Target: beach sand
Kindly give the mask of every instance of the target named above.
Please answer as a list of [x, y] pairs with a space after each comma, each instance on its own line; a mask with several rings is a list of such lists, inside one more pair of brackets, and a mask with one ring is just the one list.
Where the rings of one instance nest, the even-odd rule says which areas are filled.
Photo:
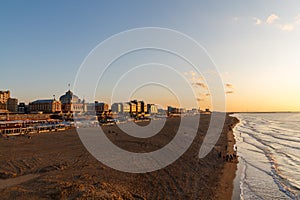
[[[218, 152], [228, 146], [228, 150], [232, 149], [234, 141], [233, 135], [228, 126], [237, 122], [234, 118], [228, 117], [222, 133], [213, 150], [203, 159], [198, 158], [199, 150], [209, 124], [210, 115], [202, 115], [197, 136], [188, 150], [176, 161], [170, 165], [160, 170], [142, 174], [133, 174], [121, 172], [110, 168], [101, 163], [89, 154], [80, 141], [75, 129], [61, 132], [34, 134], [31, 139], [22, 136], [5, 139], [0, 137], [0, 193], [1, 199], [231, 199], [236, 166], [236, 162], [229, 163], [218, 157]], [[120, 147], [135, 152], [148, 152], [161, 148], [174, 138], [181, 118], [172, 118], [167, 120], [166, 124], [162, 131], [153, 137], [145, 139], [136, 139], [125, 134], [116, 126], [107, 126], [103, 128], [110, 140]]]
[[[220, 181], [219, 182], [219, 191], [216, 193], [215, 198], [220, 200], [224, 200], [231, 199], [233, 191], [234, 185], [233, 181], [236, 175], [238, 159], [235, 159], [231, 162], [225, 162], [223, 170]], [[226, 149], [224, 149], [223, 154], [227, 152], [229, 154], [237, 153], [234, 150], [235, 140], [234, 135], [232, 130], [238, 121], [236, 118], [232, 118], [232, 124], [230, 124], [230, 127], [227, 133], [227, 138], [228, 144]]]

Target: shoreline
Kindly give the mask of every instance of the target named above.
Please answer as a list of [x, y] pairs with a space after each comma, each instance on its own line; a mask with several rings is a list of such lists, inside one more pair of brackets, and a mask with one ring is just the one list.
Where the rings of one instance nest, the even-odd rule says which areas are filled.
[[[219, 181], [218, 191], [215, 196], [216, 199], [223, 200], [233, 199], [234, 189], [234, 181], [237, 175], [238, 165], [238, 157], [232, 162], [226, 162], [224, 163], [224, 167], [222, 171], [221, 177]], [[228, 116], [231, 118], [231, 123], [228, 128], [227, 135], [227, 153], [231, 154], [235, 153], [236, 154], [238, 153], [234, 151], [234, 146], [236, 143], [235, 137], [233, 132], [233, 128], [239, 123], [239, 120], [235, 117]]]

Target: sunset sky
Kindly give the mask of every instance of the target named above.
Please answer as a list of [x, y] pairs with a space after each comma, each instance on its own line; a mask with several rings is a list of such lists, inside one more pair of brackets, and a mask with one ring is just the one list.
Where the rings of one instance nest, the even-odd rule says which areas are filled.
[[[162, 27], [179, 31], [191, 37], [204, 47], [217, 67], [223, 80], [226, 96], [227, 111], [300, 111], [300, 4], [298, 0], [284, 1], [276, 0], [262, 1], [258, 0], [248, 1], [229, 0], [225, 1], [140, 1], [136, 0], [128, 1], [0, 1], [0, 64], [1, 68], [0, 89], [10, 89], [12, 96], [22, 101], [28, 102], [38, 99], [52, 98], [52, 95], [61, 96], [68, 88], [68, 83], [73, 85], [78, 69], [88, 54], [93, 49], [101, 42], [113, 35], [129, 29], [144, 27]], [[165, 95], [159, 95], [163, 89], [154, 85], [135, 92], [132, 97], [143, 98], [148, 101], [156, 102], [164, 106], [168, 104], [176, 104], [176, 98], [170, 93]], [[205, 86], [198, 84], [201, 93], [199, 98], [200, 108], [210, 107], [210, 98], [206, 95]], [[194, 76], [190, 70], [182, 70], [182, 74], [190, 81]], [[97, 100], [108, 100], [101, 94], [96, 94]], [[81, 99], [86, 94], [77, 94]], [[162, 69], [163, 75], [168, 76]]]

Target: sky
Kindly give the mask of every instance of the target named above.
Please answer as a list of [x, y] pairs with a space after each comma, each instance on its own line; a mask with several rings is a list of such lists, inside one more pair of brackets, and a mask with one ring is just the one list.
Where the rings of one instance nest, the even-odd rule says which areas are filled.
[[[97, 45], [111, 36], [130, 29], [146, 27], [160, 27], [176, 30], [189, 36], [203, 46], [216, 66], [224, 84], [227, 111], [300, 111], [300, 36], [300, 2], [296, 0], [287, 1], [277, 0], [262, 0], [242, 1], [235, 0], [221, 1], [212, 0], [206, 1], [137, 1], [35, 1], [0, 1], [0, 89], [10, 89], [12, 97], [18, 98], [20, 102], [28, 102], [38, 99], [44, 99], [61, 96], [69, 89], [68, 84], [73, 86], [79, 69], [87, 56]], [[165, 106], [169, 104], [177, 105], [176, 96], [167, 88], [163, 89], [157, 85], [148, 85], [132, 92], [131, 98], [141, 98], [152, 103], [157, 103]], [[186, 78], [195, 90], [202, 90], [194, 98], [203, 109], [207, 107], [217, 110], [217, 106], [210, 105], [211, 99], [204, 80], [200, 83], [192, 80], [200, 78], [190, 70], [181, 70], [182, 75]], [[96, 94], [96, 100], [108, 101], [108, 97], [102, 92]], [[173, 77], [167, 72], [153, 71], [152, 77], [159, 73], [167, 77]], [[124, 63], [131, 65], [125, 58], [121, 64], [115, 66], [116, 70], [120, 69]], [[124, 81], [119, 90], [124, 90], [129, 82]], [[87, 94], [77, 94], [81, 99]], [[130, 77], [142, 76], [142, 73]]]

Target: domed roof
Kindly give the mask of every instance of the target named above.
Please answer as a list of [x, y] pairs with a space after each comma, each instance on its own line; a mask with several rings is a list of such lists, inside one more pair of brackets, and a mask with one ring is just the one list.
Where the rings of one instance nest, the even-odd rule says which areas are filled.
[[65, 104], [68, 103], [79, 103], [80, 101], [80, 99], [69, 90], [68, 90], [64, 96], [63, 94], [60, 98], [61, 103]]

